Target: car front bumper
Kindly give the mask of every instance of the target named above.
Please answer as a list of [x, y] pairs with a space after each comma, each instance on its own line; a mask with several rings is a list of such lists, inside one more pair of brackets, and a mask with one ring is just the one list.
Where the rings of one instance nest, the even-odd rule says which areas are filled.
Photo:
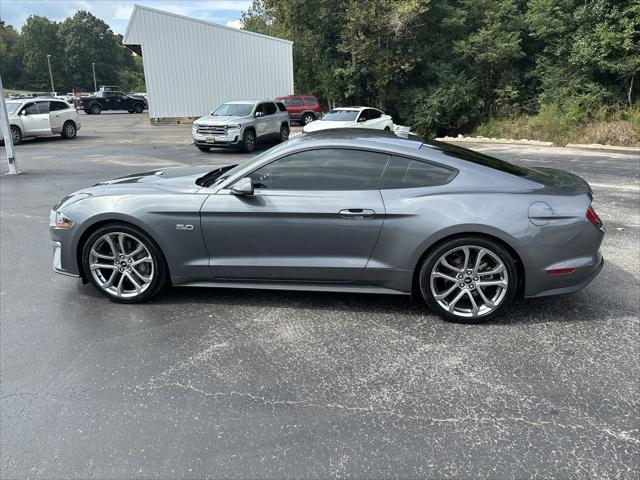
[[242, 138], [242, 129], [232, 129], [234, 130], [229, 130], [224, 134], [216, 134], [212, 135], [206, 134], [202, 134], [192, 131], [193, 140], [195, 145], [200, 146], [220, 147], [237, 145]]

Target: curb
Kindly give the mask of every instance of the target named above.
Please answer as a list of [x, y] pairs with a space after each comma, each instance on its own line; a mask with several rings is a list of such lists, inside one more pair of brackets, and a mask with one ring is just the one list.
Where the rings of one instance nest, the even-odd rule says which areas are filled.
[[587, 149], [600, 150], [610, 150], [626, 152], [632, 153], [636, 153], [640, 154], [640, 147], [624, 146], [617, 146], [598, 144], [570, 144], [572, 143], [566, 145], [566, 147], [573, 148]]
[[509, 139], [504, 139], [481, 137], [454, 137], [447, 136], [435, 138], [439, 141], [450, 142], [458, 142], [481, 143], [504, 144], [549, 146], [553, 146], [553, 142], [547, 142], [523, 139], [519, 140]]

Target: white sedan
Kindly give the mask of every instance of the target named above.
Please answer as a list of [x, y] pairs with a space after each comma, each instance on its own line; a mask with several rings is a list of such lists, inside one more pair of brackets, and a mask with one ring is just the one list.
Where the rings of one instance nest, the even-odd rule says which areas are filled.
[[66, 139], [74, 139], [81, 125], [76, 109], [63, 100], [51, 98], [35, 98], [7, 101], [6, 103], [12, 137], [15, 145], [21, 144], [24, 138], [59, 134]]
[[303, 127], [303, 132], [307, 133], [321, 130], [339, 128], [366, 128], [392, 131], [394, 126], [392, 117], [377, 109], [368, 107], [340, 107], [332, 110], [319, 119], [308, 124]]

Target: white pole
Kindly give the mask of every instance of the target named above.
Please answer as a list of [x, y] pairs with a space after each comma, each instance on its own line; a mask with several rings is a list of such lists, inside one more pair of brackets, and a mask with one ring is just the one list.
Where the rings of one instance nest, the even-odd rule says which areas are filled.
[[3, 134], [6, 153], [7, 155], [9, 171], [6, 173], [11, 175], [18, 174], [17, 165], [17, 161], [16, 161], [12, 135], [9, 122], [6, 106], [3, 87], [1, 77], [0, 78], [0, 96], [1, 100], [0, 113], [0, 128]]

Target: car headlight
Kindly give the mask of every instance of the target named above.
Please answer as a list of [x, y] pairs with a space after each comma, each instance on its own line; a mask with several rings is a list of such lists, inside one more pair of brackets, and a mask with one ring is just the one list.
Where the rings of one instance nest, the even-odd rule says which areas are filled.
[[240, 129], [241, 127], [240, 125], [236, 124], [232, 125], [228, 125], [228, 129], [231, 130]]
[[49, 223], [49, 227], [60, 229], [68, 229], [74, 226], [74, 222], [62, 213], [51, 209]]

